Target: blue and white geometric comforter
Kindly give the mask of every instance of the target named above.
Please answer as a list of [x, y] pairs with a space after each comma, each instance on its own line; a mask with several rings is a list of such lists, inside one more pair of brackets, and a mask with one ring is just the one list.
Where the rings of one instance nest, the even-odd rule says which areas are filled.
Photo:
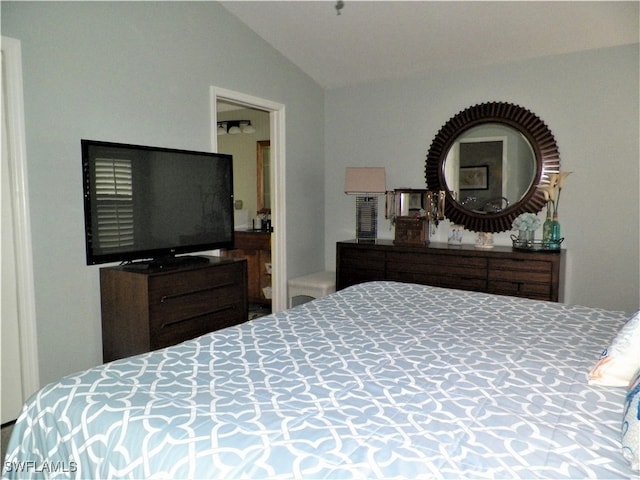
[[515, 298], [389, 282], [378, 282], [355, 286], [299, 307], [217, 332], [166, 349], [102, 365], [47, 386], [29, 400], [15, 426], [4, 464], [6, 478], [205, 478], [209, 479], [260, 478], [276, 479], [357, 478], [626, 478], [633, 476], [619, 449], [624, 388], [587, 386], [586, 375], [627, 317], [624, 313]]

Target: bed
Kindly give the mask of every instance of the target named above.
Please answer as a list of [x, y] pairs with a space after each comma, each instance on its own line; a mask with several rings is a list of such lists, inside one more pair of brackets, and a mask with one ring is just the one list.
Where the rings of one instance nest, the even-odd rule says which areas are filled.
[[624, 313], [577, 306], [393, 282], [374, 282], [355, 286], [295, 308], [212, 333], [166, 349], [112, 362], [65, 378], [42, 389], [27, 402], [15, 426], [3, 467], [5, 478], [240, 478], [637, 478], [621, 451], [620, 432], [626, 388], [588, 385], [586, 375], [628, 318]]

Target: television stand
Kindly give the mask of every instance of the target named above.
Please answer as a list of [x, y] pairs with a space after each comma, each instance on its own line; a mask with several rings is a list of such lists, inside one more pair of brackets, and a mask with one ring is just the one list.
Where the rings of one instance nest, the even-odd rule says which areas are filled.
[[106, 362], [170, 346], [216, 330], [248, 321], [247, 280], [247, 264], [245, 260], [216, 257], [204, 257], [207, 263], [180, 268], [153, 270], [126, 270], [123, 266], [100, 268], [100, 275], [103, 351], [103, 361]]

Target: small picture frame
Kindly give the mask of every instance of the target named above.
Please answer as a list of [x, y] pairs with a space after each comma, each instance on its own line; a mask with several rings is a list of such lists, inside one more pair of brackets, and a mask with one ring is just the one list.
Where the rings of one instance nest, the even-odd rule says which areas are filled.
[[488, 165], [482, 165], [480, 166], [475, 166], [459, 167], [460, 172], [459, 185], [460, 190], [488, 190], [489, 186], [489, 169]]

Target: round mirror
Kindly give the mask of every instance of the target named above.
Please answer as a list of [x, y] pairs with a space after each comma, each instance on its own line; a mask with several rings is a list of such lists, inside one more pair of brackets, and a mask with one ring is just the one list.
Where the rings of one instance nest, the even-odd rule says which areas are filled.
[[558, 149], [552, 134], [545, 124], [531, 112], [521, 107], [509, 103], [493, 102], [473, 106], [457, 114], [444, 125], [434, 139], [427, 154], [426, 177], [428, 190], [446, 190], [445, 216], [453, 223], [464, 225], [467, 229], [480, 232], [497, 232], [509, 230], [514, 219], [520, 214], [526, 212], [538, 213], [544, 205], [544, 196], [535, 185], [547, 183], [550, 174], [559, 172], [560, 163]]

